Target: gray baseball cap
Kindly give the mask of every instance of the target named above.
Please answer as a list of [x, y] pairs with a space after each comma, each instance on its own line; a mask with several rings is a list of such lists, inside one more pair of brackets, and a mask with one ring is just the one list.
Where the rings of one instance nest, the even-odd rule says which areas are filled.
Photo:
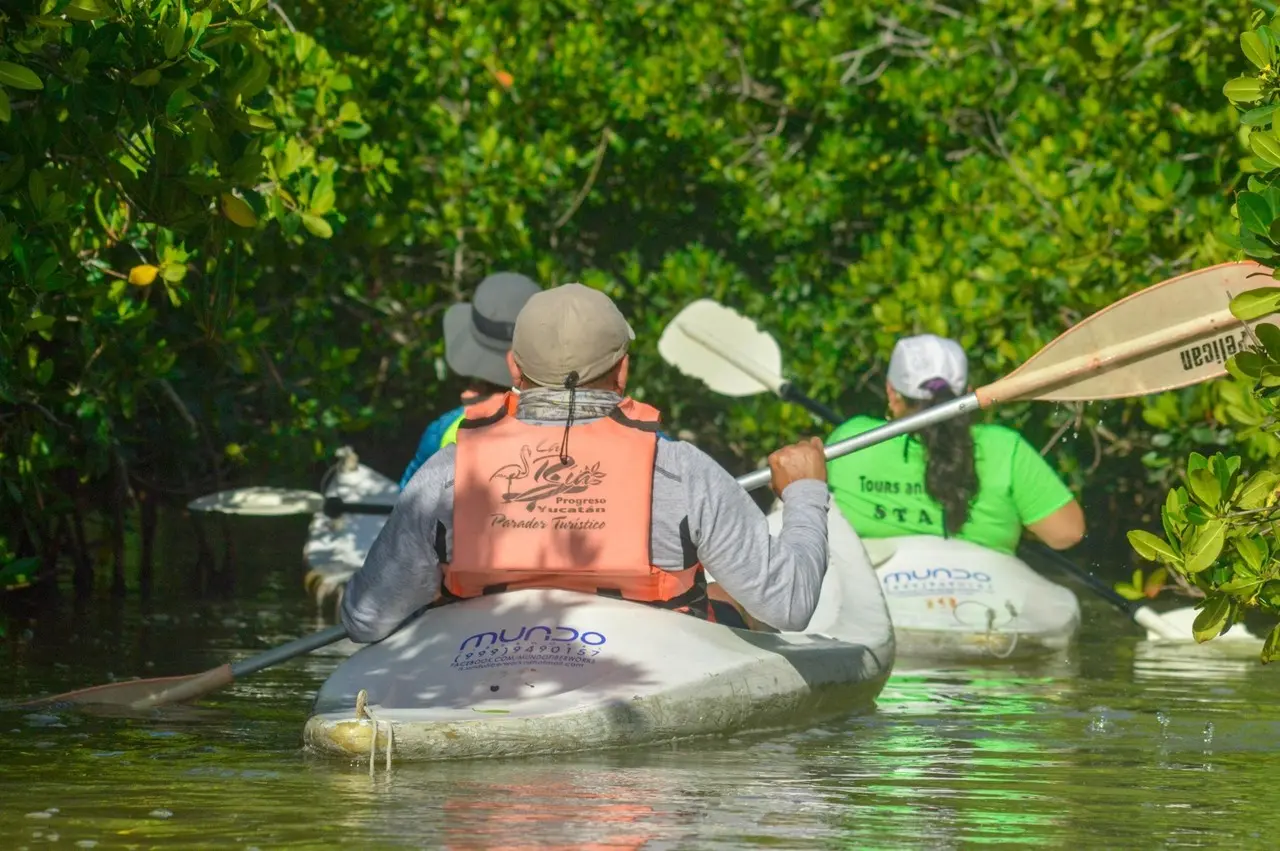
[[634, 332], [611, 299], [604, 293], [577, 283], [569, 283], [538, 293], [528, 300], [516, 321], [512, 347], [513, 356], [526, 379], [541, 386], [563, 387], [575, 372], [578, 384], [585, 384], [605, 374], [626, 355], [630, 344], [635, 338]]
[[511, 348], [517, 316], [530, 298], [541, 291], [539, 285], [524, 275], [508, 272], [500, 272], [488, 276], [481, 281], [471, 302], [452, 305], [444, 314], [445, 358], [449, 367], [460, 375], [481, 379], [497, 385], [510, 385], [511, 378], [505, 356]]

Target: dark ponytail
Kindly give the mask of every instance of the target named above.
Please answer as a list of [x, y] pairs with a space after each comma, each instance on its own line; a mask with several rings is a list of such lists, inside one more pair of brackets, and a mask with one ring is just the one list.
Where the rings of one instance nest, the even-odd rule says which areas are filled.
[[[967, 416], [948, 420], [922, 430], [918, 435], [926, 453], [925, 490], [930, 497], [942, 506], [944, 527], [947, 534], [957, 534], [968, 519], [969, 505], [978, 493], [979, 484], [975, 466], [974, 444]], [[933, 396], [930, 400], [913, 404], [917, 410], [953, 400], [957, 397], [942, 379], [932, 379], [921, 386]]]

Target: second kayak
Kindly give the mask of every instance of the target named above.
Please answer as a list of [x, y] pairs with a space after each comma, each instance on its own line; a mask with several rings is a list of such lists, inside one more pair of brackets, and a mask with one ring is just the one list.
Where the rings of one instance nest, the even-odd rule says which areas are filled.
[[1014, 659], [1060, 651], [1071, 642], [1080, 624], [1080, 603], [1073, 592], [1044, 578], [1019, 559], [963, 540], [922, 536], [862, 540], [877, 573], [895, 625], [901, 655], [935, 660]]

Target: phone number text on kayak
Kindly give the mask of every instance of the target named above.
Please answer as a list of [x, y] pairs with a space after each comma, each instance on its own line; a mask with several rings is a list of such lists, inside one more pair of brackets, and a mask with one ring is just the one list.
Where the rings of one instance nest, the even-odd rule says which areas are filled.
[[578, 644], [514, 644], [495, 646], [490, 648], [459, 653], [449, 667], [457, 669], [489, 668], [509, 665], [550, 664], [566, 667], [580, 667], [594, 663], [595, 659], [601, 652], [599, 648]]

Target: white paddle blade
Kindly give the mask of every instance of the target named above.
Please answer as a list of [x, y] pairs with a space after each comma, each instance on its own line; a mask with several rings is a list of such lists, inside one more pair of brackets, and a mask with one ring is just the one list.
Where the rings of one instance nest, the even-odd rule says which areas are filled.
[[765, 392], [778, 393], [783, 384], [781, 352], [778, 343], [766, 332], [760, 330], [752, 320], [710, 299], [701, 299], [688, 305], [666, 326], [658, 344], [660, 356], [684, 374], [702, 381], [714, 392], [730, 396], [747, 396]]
[[201, 497], [188, 503], [188, 508], [193, 511], [210, 512], [256, 516], [281, 516], [316, 513], [323, 507], [325, 497], [317, 492], [261, 486], [223, 491]]
[[[1225, 360], [1249, 346], [1250, 330], [1229, 312], [1231, 298], [1251, 289], [1271, 285], [1272, 270], [1253, 261], [1220, 264], [1181, 275], [1134, 293], [1082, 320], [1047, 345], [1008, 376], [977, 391], [984, 408], [993, 402], [1037, 399], [1043, 401], [1088, 401], [1142, 396], [1190, 386], [1225, 375]], [[1278, 321], [1275, 315], [1249, 323]]]

